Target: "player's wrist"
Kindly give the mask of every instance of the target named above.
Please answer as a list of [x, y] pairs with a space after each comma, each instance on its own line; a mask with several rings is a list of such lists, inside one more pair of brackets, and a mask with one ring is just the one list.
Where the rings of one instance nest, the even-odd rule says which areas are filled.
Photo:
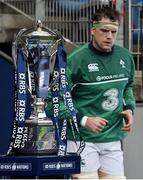
[[124, 110], [131, 110], [133, 115], [134, 113], [134, 108], [130, 105], [126, 105], [125, 107], [124, 105]]
[[125, 110], [127, 111], [131, 114], [133, 115], [133, 111], [130, 109]]
[[85, 127], [88, 117], [87, 116], [83, 116], [83, 117], [80, 122], [80, 125], [83, 127]]

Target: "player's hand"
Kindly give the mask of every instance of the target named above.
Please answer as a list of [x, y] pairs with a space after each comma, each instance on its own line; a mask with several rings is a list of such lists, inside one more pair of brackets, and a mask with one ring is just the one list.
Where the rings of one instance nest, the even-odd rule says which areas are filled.
[[86, 122], [85, 127], [86, 128], [91, 131], [96, 133], [101, 132], [108, 122], [106, 119], [98, 117], [88, 117]]
[[121, 128], [122, 131], [127, 132], [131, 131], [132, 126], [133, 122], [133, 115], [131, 110], [124, 110], [126, 111], [122, 111], [121, 114], [124, 118], [125, 122], [124, 126], [122, 127], [124, 128]]

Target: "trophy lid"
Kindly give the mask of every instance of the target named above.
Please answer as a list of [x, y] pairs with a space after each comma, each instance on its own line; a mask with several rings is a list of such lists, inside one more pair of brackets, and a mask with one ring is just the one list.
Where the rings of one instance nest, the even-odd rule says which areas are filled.
[[32, 32], [26, 35], [29, 37], [30, 36], [52, 36], [52, 37], [54, 36], [49, 33], [45, 31], [37, 29], [37, 30]]
[[27, 33], [27, 37], [37, 37], [41, 38], [44, 37], [42, 38], [52, 40], [55, 39], [57, 36], [56, 35], [44, 30], [42, 30], [43, 26], [41, 21], [39, 19], [37, 22], [37, 29], [35, 31], [31, 32], [28, 34]]

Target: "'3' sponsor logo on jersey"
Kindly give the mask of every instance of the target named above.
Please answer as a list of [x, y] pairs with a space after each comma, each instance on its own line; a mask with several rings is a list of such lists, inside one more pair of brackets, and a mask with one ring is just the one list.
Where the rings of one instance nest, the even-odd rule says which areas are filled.
[[95, 71], [99, 71], [99, 68], [97, 63], [91, 63], [93, 64], [88, 64], [88, 71], [91, 72]]

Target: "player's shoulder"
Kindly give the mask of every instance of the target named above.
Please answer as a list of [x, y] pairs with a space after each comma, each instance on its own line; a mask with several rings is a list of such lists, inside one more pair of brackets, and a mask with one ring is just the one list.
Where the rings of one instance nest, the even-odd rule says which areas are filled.
[[68, 55], [68, 59], [70, 59], [77, 56], [80, 57], [78, 56], [83, 56], [85, 53], [86, 55], [86, 53], [88, 50], [89, 43], [87, 43], [85, 44], [80, 46], [76, 48], [73, 52]]
[[123, 47], [120, 45], [115, 44], [114, 47], [114, 51], [118, 53], [122, 53], [126, 54], [131, 55], [131, 53], [127, 48]]

